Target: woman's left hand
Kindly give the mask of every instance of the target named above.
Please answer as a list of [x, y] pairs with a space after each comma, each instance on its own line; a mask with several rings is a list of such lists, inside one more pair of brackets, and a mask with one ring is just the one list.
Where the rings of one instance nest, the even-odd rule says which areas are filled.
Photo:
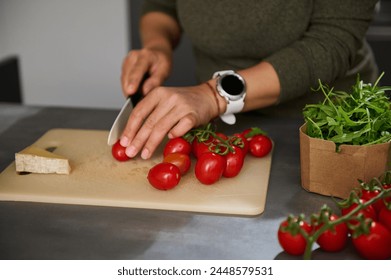
[[223, 100], [219, 99], [209, 86], [205, 84], [189, 87], [157, 87], [150, 91], [137, 105], [132, 111], [125, 129], [120, 139], [120, 144], [126, 148], [126, 154], [133, 159], [141, 150], [141, 156], [144, 160], [150, 158], [158, 146], [167, 134], [169, 138], [179, 137], [182, 136], [191, 129], [200, 125], [208, 123], [212, 119], [221, 114], [218, 102], [226, 102]]

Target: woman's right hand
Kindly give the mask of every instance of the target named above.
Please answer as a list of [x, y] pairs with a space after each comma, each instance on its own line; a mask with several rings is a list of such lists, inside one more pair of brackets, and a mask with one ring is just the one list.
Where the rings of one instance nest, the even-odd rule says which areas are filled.
[[152, 49], [144, 48], [143, 49], [130, 51], [123, 61], [121, 79], [122, 90], [125, 97], [134, 94], [137, 90], [145, 74], [149, 75], [142, 86], [142, 93], [145, 95], [154, 88], [161, 86], [170, 73], [172, 66], [172, 51], [156, 48]]

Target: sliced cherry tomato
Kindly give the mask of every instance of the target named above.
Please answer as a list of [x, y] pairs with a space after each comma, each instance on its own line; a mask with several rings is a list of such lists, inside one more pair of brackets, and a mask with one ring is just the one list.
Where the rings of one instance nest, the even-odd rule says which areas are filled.
[[179, 168], [175, 165], [171, 163], [167, 162], [162, 162], [152, 167], [149, 171], [147, 178], [151, 185], [157, 189], [162, 190], [168, 190], [174, 188], [179, 182], [181, 178], [180, 172]]
[[285, 252], [291, 255], [300, 255], [304, 254], [307, 243], [306, 239], [302, 235], [299, 230], [299, 227], [303, 229], [309, 234], [313, 228], [305, 221], [296, 221], [292, 222], [297, 224], [294, 225], [286, 220], [280, 224], [278, 232], [278, 239], [281, 246]]
[[373, 221], [370, 225], [368, 234], [363, 233], [358, 236], [353, 236], [352, 241], [355, 248], [362, 257], [366, 259], [374, 259], [383, 260], [391, 258], [391, 233], [386, 227], [379, 223]]
[[227, 178], [231, 178], [237, 176], [240, 172], [243, 166], [244, 162], [244, 153], [242, 149], [237, 146], [231, 146], [234, 150], [234, 152], [229, 152], [226, 156], [226, 166], [223, 173], [223, 176]]
[[190, 157], [188, 154], [180, 153], [169, 153], [171, 154], [167, 154], [163, 159], [163, 162], [168, 162], [172, 163], [178, 167], [180, 169], [181, 175], [183, 175], [190, 169], [191, 163]]
[[378, 215], [379, 222], [389, 229], [391, 232], [391, 210], [384, 206], [380, 211]]
[[126, 152], [126, 147], [124, 147], [120, 145], [120, 141], [118, 140], [112, 147], [112, 154], [115, 159], [122, 162], [125, 161], [129, 160], [130, 158], [126, 155], [125, 150]]
[[163, 151], [163, 155], [165, 156], [171, 153], [182, 153], [190, 155], [191, 151], [192, 151], [192, 147], [190, 143], [188, 141], [181, 137], [177, 137], [175, 138], [169, 139], [165, 146]]
[[251, 154], [257, 157], [263, 157], [267, 155], [271, 151], [272, 147], [272, 142], [270, 138], [268, 136], [264, 135], [257, 135], [253, 136], [249, 144], [249, 150]]
[[204, 153], [200, 155], [196, 163], [195, 168], [195, 175], [198, 180], [202, 183], [208, 185], [212, 184], [218, 181], [222, 177], [226, 164], [226, 159], [225, 157], [215, 153], [210, 152], [208, 153]]
[[[345, 248], [348, 240], [348, 228], [345, 223], [341, 223], [323, 232], [316, 241], [322, 250], [330, 252], [335, 252], [340, 251]], [[339, 218], [336, 214], [331, 214], [328, 220], [333, 221]], [[315, 227], [316, 231], [324, 225], [322, 224]]]

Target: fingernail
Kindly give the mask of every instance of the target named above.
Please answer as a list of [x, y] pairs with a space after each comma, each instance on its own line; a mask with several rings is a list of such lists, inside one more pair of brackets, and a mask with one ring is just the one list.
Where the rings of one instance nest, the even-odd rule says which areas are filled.
[[145, 160], [146, 159], [148, 159], [150, 154], [148, 149], [145, 148], [145, 150], [144, 148], [141, 154], [141, 158]]
[[135, 157], [135, 156], [137, 153], [137, 151], [135, 147], [134, 146], [130, 146], [126, 148], [125, 152], [127, 156], [131, 158]]
[[127, 91], [131, 93], [133, 92], [135, 88], [133, 84], [130, 84], [129, 86], [128, 84]]
[[120, 140], [120, 145], [124, 147], [127, 147], [128, 146], [130, 142], [128, 138], [125, 136], [123, 136]]

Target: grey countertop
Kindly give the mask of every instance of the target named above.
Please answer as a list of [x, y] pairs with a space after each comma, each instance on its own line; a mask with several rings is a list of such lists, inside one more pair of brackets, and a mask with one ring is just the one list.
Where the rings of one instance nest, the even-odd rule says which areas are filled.
[[[317, 211], [324, 203], [333, 206], [331, 198], [306, 192], [300, 185], [299, 137], [298, 130], [303, 121], [300, 115], [294, 116], [272, 116], [265, 114], [253, 113], [239, 115], [238, 122], [235, 126], [219, 124], [219, 130], [229, 133], [240, 131], [247, 127], [258, 126], [269, 132], [275, 144], [265, 210], [263, 214], [253, 217], [205, 214], [187, 212], [107, 207], [85, 206], [21, 202], [0, 202], [0, 259], [197, 259], [301, 259], [283, 253], [277, 239], [278, 226], [287, 215], [304, 213], [309, 215]], [[51, 128], [60, 128], [109, 129], [118, 112], [114, 110], [90, 109], [77, 108], [33, 107], [0, 103], [0, 172], [14, 160], [14, 153], [31, 144]], [[344, 251], [337, 253], [326, 253], [314, 247], [313, 259], [359, 259], [352, 246], [348, 246]]]

